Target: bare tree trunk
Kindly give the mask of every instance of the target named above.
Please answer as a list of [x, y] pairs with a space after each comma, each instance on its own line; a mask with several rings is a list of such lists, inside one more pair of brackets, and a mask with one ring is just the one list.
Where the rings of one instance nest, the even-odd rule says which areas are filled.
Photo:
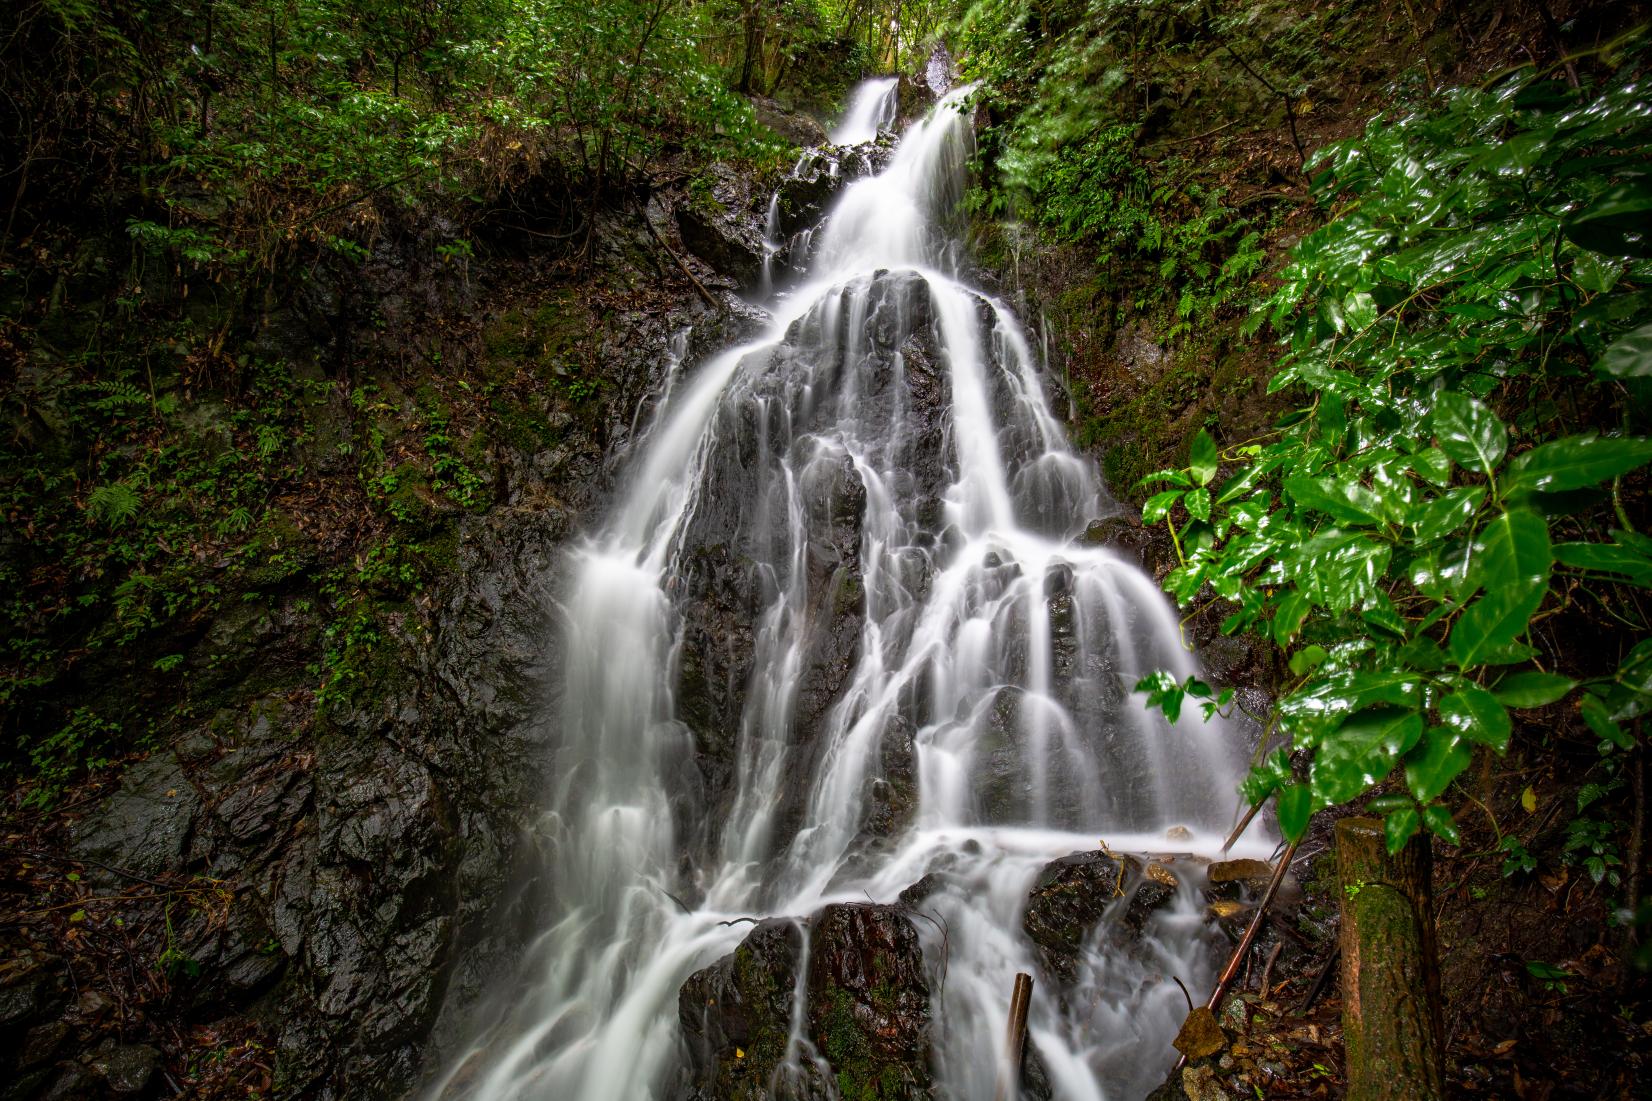
[[1395, 856], [1388, 855], [1382, 822], [1367, 818], [1345, 818], [1336, 827], [1338, 871], [1343, 894], [1341, 936], [1348, 1101], [1436, 1101], [1443, 1096], [1444, 1035], [1439, 988], [1438, 957], [1431, 896], [1431, 851], [1427, 835], [1413, 839]]

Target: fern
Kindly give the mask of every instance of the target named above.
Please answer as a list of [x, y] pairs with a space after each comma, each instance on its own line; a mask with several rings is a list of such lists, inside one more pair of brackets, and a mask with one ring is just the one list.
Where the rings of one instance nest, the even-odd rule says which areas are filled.
[[93, 519], [112, 527], [118, 527], [131, 521], [137, 514], [141, 505], [141, 497], [131, 485], [118, 481], [92, 490], [87, 499], [87, 511]]

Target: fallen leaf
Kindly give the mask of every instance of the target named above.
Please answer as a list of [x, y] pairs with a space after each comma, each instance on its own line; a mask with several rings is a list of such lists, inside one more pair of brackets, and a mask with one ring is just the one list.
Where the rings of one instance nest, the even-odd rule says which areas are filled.
[[1534, 813], [1537, 808], [1537, 801], [1534, 789], [1528, 785], [1522, 793], [1520, 799], [1523, 809], [1529, 813]]

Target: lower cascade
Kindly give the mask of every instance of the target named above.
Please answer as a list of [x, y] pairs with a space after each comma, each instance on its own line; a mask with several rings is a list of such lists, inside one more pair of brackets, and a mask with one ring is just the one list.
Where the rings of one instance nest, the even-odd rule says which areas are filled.
[[[477, 1039], [428, 1094], [476, 1101], [725, 1098], [957, 1099], [1033, 1098], [1140, 1099], [1166, 1074], [1186, 1002], [1212, 986], [1217, 943], [1203, 915], [1204, 861], [1231, 824], [1246, 740], [1220, 718], [1169, 725], [1132, 688], [1149, 671], [1196, 674], [1172, 608], [1136, 564], [1083, 536], [1091, 520], [1115, 511], [1091, 462], [1073, 452], [1051, 410], [1040, 362], [1008, 306], [966, 283], [956, 221], [972, 134], [963, 87], [909, 129], [881, 172], [846, 183], [758, 337], [681, 372], [631, 456], [627, 487], [605, 527], [571, 554], [555, 778], [540, 821], [550, 901], [546, 923]], [[1006, 1033], [1016, 973], [1035, 976], [1023, 1065], [1010, 1068]], [[857, 101], [853, 136], [892, 115], [893, 82], [880, 82]]]

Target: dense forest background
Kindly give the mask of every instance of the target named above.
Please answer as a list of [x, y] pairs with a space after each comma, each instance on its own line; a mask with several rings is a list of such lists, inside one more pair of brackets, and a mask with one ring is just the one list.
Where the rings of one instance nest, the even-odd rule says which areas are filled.
[[[595, 506], [674, 334], [694, 325], [689, 356], [739, 328], [749, 266], [718, 221], [761, 219], [768, 196], [863, 75], [901, 73], [913, 113], [933, 54], [979, 87], [971, 231], [980, 265], [1041, 329], [1076, 438], [1143, 520], [1114, 530], [1184, 605], [1213, 682], [1149, 685], [1167, 710], [1226, 705], [1246, 686], [1281, 700], [1247, 792], [1310, 846], [1339, 807], [1375, 807], [1394, 845], [1437, 838], [1455, 1089], [1524, 1097], [1617, 1095], [1646, 1057], [1644, 713], [1652, 702], [1646, 379], [1652, 372], [1645, 5], [1588, 2], [1077, 0], [710, 0], [258, 0], [197, 3], [24, 0], [0, 15], [0, 765], [5, 770], [6, 990], [11, 1098], [121, 1093], [122, 1073], [199, 1097], [369, 1095], [416, 1079], [422, 1046], [520, 933], [513, 825], [532, 802], [540, 573]], [[1309, 1096], [1337, 1081], [1333, 1033], [1276, 1052]]]

